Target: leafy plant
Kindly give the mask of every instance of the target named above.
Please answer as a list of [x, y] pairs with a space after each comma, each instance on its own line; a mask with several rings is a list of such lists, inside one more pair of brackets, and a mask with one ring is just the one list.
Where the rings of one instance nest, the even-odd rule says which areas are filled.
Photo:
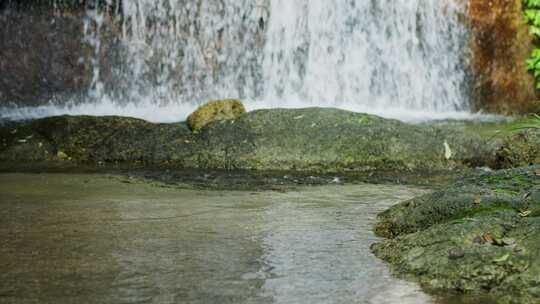
[[536, 114], [533, 114], [531, 118], [524, 120], [516, 122], [510, 125], [509, 130], [512, 131], [517, 131], [527, 129], [540, 129], [540, 115]]
[[510, 135], [518, 131], [529, 129], [540, 129], [540, 115], [536, 114], [532, 114], [530, 118], [518, 120], [509, 124], [508, 126], [502, 129], [497, 131], [494, 135], [494, 137], [499, 135], [506, 136]]
[[[529, 31], [531, 35], [535, 38], [535, 46], [530, 57], [526, 62], [526, 64], [528, 71], [532, 72], [536, 80], [536, 88], [540, 90], [540, 0], [523, 0], [524, 9], [524, 14], [529, 25]], [[540, 114], [540, 102], [537, 101], [537, 108], [536, 112]]]
[[530, 118], [516, 120], [505, 127], [496, 131], [493, 137], [498, 136], [506, 136], [514, 134], [516, 132], [528, 129], [540, 129], [540, 115], [536, 114], [532, 114]]
[[[536, 45], [532, 52], [531, 56], [526, 62], [528, 70], [532, 72], [536, 80], [536, 88], [540, 89], [540, 17], [540, 0], [523, 0], [523, 4], [525, 9], [524, 13], [527, 21], [529, 25], [529, 31], [531, 35], [533, 35], [536, 40]], [[535, 114], [531, 120], [522, 124], [516, 124], [515, 127], [516, 130], [531, 128], [539, 129], [540, 118]]]
[[[525, 7], [524, 13], [530, 28], [530, 33], [538, 40], [540, 40], [540, 0], [522, 0]], [[527, 69], [533, 73], [537, 81], [536, 87], [540, 90], [540, 47], [536, 47], [533, 51], [531, 55], [530, 59], [527, 60]]]

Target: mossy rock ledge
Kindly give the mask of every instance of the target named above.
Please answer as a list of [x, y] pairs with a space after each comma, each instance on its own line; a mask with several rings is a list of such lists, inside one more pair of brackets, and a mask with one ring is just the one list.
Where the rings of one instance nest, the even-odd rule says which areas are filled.
[[66, 162], [73, 164], [112, 164], [160, 166], [167, 166], [176, 168], [283, 171], [296, 171], [322, 173], [389, 171], [416, 172], [439, 171], [489, 165], [497, 161], [503, 142], [465, 131], [465, 127], [455, 124], [444, 125], [408, 124], [395, 120], [334, 109], [308, 108], [304, 109], [282, 109], [260, 110], [244, 114], [233, 120], [214, 121], [197, 132], [192, 132], [186, 123], [156, 124], [137, 119], [121, 117], [61, 116], [21, 122], [6, 122], [0, 125], [0, 163], [18, 164]]
[[436, 292], [453, 292], [461, 294], [485, 297], [491, 300], [486, 303], [540, 303], [540, 165], [522, 168], [480, 173], [466, 177], [445, 189], [410, 200], [395, 206], [379, 215], [379, 220], [375, 227], [376, 234], [389, 238], [372, 246], [374, 254], [389, 263], [396, 274], [417, 280], [427, 289]]

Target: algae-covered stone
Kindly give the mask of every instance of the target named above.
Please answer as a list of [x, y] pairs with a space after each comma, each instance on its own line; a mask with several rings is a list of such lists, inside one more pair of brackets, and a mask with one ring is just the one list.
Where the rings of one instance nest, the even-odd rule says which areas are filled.
[[0, 162], [9, 163], [15, 165], [30, 162], [43, 162], [68, 159], [75, 163], [95, 164], [106, 163], [145, 164], [159, 165], [171, 162], [183, 167], [185, 163], [194, 152], [191, 144], [193, 135], [185, 124], [153, 124], [142, 120], [122, 117], [60, 116], [28, 121], [12, 122], [0, 127]]
[[[471, 165], [484, 164], [494, 159], [494, 153], [498, 146], [496, 141], [487, 140], [476, 134], [469, 134], [454, 126], [404, 123], [397, 120], [381, 118], [377, 116], [327, 108], [307, 108], [305, 109], [277, 109], [253, 111], [232, 122], [213, 124], [201, 132], [200, 137], [204, 144], [200, 147], [207, 153], [204, 158], [210, 167], [217, 163], [226, 164], [228, 168], [263, 170], [330, 172], [368, 172], [380, 170], [410, 172], [424, 172], [432, 170], [445, 170], [467, 167]], [[452, 159], [445, 158], [445, 142], [452, 151]]]
[[14, 164], [32, 161], [45, 162], [56, 159], [56, 151], [62, 151], [71, 158], [70, 164], [112, 164], [160, 166], [180, 168], [273, 171], [291, 171], [320, 174], [369, 174], [373, 172], [393, 176], [388, 172], [421, 175], [440, 172], [451, 172], [478, 166], [490, 166], [497, 162], [497, 153], [503, 145], [502, 140], [467, 131], [463, 124], [453, 123], [409, 124], [396, 120], [336, 109], [318, 108], [301, 109], [276, 109], [258, 110], [241, 115], [235, 119], [210, 124], [198, 132], [192, 132], [185, 123], [155, 124], [137, 119], [121, 117], [62, 116], [21, 122], [11, 122], [0, 127], [0, 161]]
[[434, 225], [473, 216], [479, 213], [484, 213], [499, 210], [511, 210], [516, 211], [540, 207], [532, 204], [533, 194], [540, 189], [540, 177], [537, 176], [536, 167], [505, 170], [475, 174], [461, 179], [451, 186], [434, 193], [415, 198], [397, 205], [379, 215], [379, 220], [375, 227], [376, 234], [390, 238], [426, 229]]
[[497, 152], [497, 166], [501, 168], [508, 168], [526, 166], [540, 163], [540, 130], [530, 129], [532, 130], [526, 130], [508, 137], [504, 139], [504, 143]]
[[188, 117], [187, 122], [191, 129], [197, 131], [203, 128], [214, 121], [231, 120], [236, 119], [247, 111], [241, 101], [232, 99], [228, 99], [226, 100], [220, 100], [212, 101], [200, 107]]
[[[487, 139], [477, 134], [464, 132], [461, 126], [451, 125], [408, 124], [399, 121], [375, 116], [335, 109], [309, 108], [305, 109], [280, 109], [260, 110], [247, 113], [233, 120], [210, 124], [199, 132], [192, 132], [186, 124], [154, 124], [137, 119], [120, 117], [61, 116], [22, 122], [14, 122], [0, 128], [0, 162], [24, 162], [30, 160], [47, 161], [46, 149], [37, 147], [40, 142], [51, 153], [62, 151], [71, 158], [71, 164], [81, 163], [90, 164], [113, 163], [173, 166], [183, 168], [212, 169], [235, 169], [323, 173], [352, 173], [381, 172], [428, 173], [433, 171], [461, 169], [493, 162], [500, 141]], [[25, 143], [18, 141], [27, 138], [33, 138]], [[451, 158], [446, 157], [447, 150], [451, 150]]]
[[540, 166], [483, 173], [467, 177], [444, 189], [400, 204], [381, 214], [375, 230], [377, 234], [391, 238], [373, 245], [372, 250], [377, 256], [390, 263], [393, 269], [397, 274], [417, 279], [426, 289], [438, 292], [455, 292], [472, 295], [486, 295], [493, 299], [488, 303], [540, 303], [540, 178], [538, 174]]

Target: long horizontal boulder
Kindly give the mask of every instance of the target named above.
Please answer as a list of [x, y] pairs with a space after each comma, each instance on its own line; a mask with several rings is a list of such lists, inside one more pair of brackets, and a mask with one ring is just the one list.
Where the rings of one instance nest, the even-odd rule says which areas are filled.
[[334, 109], [309, 108], [305, 109], [282, 109], [260, 110], [244, 114], [238, 119], [213, 123], [194, 134], [185, 123], [155, 124], [137, 119], [121, 117], [62, 116], [20, 122], [7, 122], [0, 126], [0, 162], [18, 163], [41, 162], [45, 163], [64, 162], [91, 164], [134, 164], [168, 166], [176, 168], [270, 170], [284, 171], [341, 172], [397, 171], [410, 172], [437, 171], [496, 164], [503, 144], [501, 140], [483, 137], [477, 133], [466, 131], [461, 124], [409, 124], [394, 120]]

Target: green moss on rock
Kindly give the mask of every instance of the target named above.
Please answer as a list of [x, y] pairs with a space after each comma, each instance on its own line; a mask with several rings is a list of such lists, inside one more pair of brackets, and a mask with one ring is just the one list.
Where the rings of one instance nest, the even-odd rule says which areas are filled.
[[395, 120], [335, 109], [308, 108], [304, 109], [281, 109], [261, 110], [243, 114], [233, 120], [215, 121], [194, 134], [185, 123], [163, 124], [153, 124], [142, 120], [122, 117], [61, 116], [22, 122], [14, 122], [0, 127], [0, 162], [51, 161], [60, 150], [70, 157], [73, 164], [81, 163], [88, 164], [115, 163], [173, 167], [178, 168], [274, 171], [294, 171], [324, 174], [363, 174], [375, 172], [400, 172], [410, 174], [426, 174], [443, 171], [447, 172], [478, 166], [486, 166], [496, 163], [497, 153], [501, 147], [501, 141], [466, 131], [460, 124], [408, 124]]
[[440, 224], [470, 216], [487, 211], [503, 209], [515, 210], [517, 215], [519, 210], [526, 210], [536, 204], [529, 195], [538, 190], [539, 185], [539, 179], [534, 169], [528, 168], [526, 169], [515, 169], [477, 174], [464, 178], [450, 187], [400, 204], [380, 214], [379, 221], [375, 226], [375, 230], [378, 235], [391, 238], [429, 228], [434, 225]]
[[377, 256], [390, 263], [393, 269], [397, 274], [418, 280], [426, 289], [438, 292], [454, 292], [472, 295], [487, 295], [496, 303], [540, 303], [540, 179], [538, 175], [539, 166], [478, 174], [463, 179], [443, 190], [414, 199], [396, 206], [381, 214], [375, 228], [377, 234], [391, 238], [376, 244], [371, 248]]
[[540, 163], [540, 130], [534, 130], [530, 129], [505, 138], [503, 144], [497, 152], [497, 160], [498, 168], [508, 168], [532, 165]]
[[241, 101], [232, 99], [220, 100], [212, 101], [200, 107], [188, 117], [187, 122], [190, 128], [195, 131], [198, 131], [205, 127], [211, 123], [216, 121], [231, 120], [236, 119], [247, 111]]

